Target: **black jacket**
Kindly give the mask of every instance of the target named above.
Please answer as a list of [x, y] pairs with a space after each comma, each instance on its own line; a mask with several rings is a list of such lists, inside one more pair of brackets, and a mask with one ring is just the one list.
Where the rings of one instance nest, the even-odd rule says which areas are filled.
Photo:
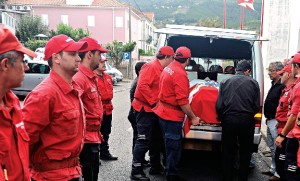
[[228, 79], [221, 82], [220, 85], [218, 97], [216, 105], [216, 109], [219, 120], [222, 120], [222, 117], [228, 115], [236, 115], [245, 114], [253, 116], [259, 111], [260, 105], [260, 90], [257, 81], [250, 77], [245, 75], [241, 72], [237, 72], [234, 76]]
[[285, 86], [284, 85], [279, 82], [281, 82], [280, 79], [275, 84], [273, 80], [272, 83], [272, 85], [269, 91], [268, 92], [267, 96], [264, 103], [264, 114], [267, 119], [274, 119], [276, 114], [276, 110], [278, 105], [281, 93]]

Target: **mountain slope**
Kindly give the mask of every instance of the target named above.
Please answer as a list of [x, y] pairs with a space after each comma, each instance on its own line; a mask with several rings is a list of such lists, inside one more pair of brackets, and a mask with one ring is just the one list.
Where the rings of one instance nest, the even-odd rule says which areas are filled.
[[[224, 4], [223, 0], [167, 0], [163, 1], [159, 0], [118, 0], [121, 2], [129, 2], [135, 7], [140, 10], [144, 12], [151, 11], [155, 13], [156, 22], [158, 26], [163, 26], [164, 24], [171, 23], [178, 24], [195, 25], [199, 20], [208, 18], [209, 17], [218, 17], [221, 22], [223, 22], [223, 12]], [[257, 0], [254, 4], [255, 11], [245, 9], [245, 14], [244, 25], [245, 29], [255, 30], [258, 31], [259, 29], [261, 13], [261, 1]], [[237, 29], [239, 28], [241, 7], [237, 4], [237, 0], [226, 0], [227, 10], [227, 27]]]

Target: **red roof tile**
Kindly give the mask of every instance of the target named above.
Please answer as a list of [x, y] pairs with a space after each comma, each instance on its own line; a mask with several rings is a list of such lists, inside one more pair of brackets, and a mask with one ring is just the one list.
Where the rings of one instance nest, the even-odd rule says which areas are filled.
[[155, 12], [143, 12], [144, 15], [148, 17], [148, 19], [152, 22], [154, 22], [154, 16], [155, 18], [154, 13]]

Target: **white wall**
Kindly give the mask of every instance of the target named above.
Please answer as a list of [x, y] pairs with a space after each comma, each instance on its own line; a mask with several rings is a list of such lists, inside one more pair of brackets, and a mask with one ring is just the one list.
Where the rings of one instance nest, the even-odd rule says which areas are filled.
[[265, 3], [263, 33], [263, 37], [267, 38], [270, 41], [262, 43], [262, 52], [264, 63], [263, 62], [264, 68], [268, 66], [270, 62], [279, 61], [289, 58], [297, 52], [300, 48], [300, 12], [299, 14], [300, 0], [286, 0], [282, 1], [272, 0], [264, 0]]
[[290, 7], [290, 15], [291, 19], [290, 28], [289, 47], [289, 52], [288, 50], [289, 57], [293, 55], [298, 51], [300, 50], [300, 12], [299, 14], [300, 1], [298, 0], [291, 0]]

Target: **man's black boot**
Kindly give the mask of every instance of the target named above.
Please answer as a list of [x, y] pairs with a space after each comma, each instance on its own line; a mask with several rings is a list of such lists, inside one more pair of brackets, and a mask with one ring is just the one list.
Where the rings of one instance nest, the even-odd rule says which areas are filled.
[[118, 160], [118, 157], [113, 156], [109, 153], [103, 154], [100, 153], [100, 159], [102, 160], [111, 161]]
[[146, 173], [142, 173], [140, 174], [131, 174], [130, 178], [132, 179], [130, 180], [141, 181], [150, 181], [150, 177], [149, 179], [145, 174]]

